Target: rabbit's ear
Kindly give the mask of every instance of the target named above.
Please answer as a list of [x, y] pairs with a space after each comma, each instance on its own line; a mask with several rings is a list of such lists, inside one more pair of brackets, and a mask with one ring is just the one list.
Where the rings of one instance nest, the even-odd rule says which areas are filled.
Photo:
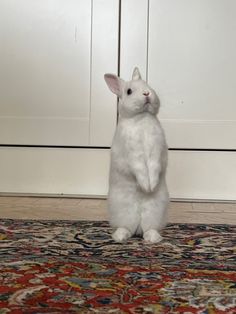
[[104, 78], [110, 90], [119, 97], [123, 96], [122, 95], [122, 88], [124, 81], [117, 76], [113, 74], [106, 74], [105, 73]]
[[141, 79], [141, 75], [138, 68], [139, 67], [135, 67], [132, 75], [132, 80], [137, 80]]

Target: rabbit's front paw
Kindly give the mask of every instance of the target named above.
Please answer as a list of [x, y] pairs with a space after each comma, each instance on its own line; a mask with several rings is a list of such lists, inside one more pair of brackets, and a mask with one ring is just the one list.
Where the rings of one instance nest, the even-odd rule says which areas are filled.
[[112, 238], [115, 239], [113, 240], [120, 243], [125, 242], [129, 237], [130, 239], [131, 235], [130, 231], [125, 228], [119, 228], [112, 234]]
[[152, 177], [150, 174], [150, 189], [152, 193], [156, 188], [159, 182], [159, 178], [156, 174], [156, 176], [153, 175]]
[[161, 168], [159, 164], [160, 163], [152, 163], [150, 161], [149, 168], [149, 172], [150, 188], [152, 192], [156, 189], [156, 188], [159, 183], [160, 178]]
[[143, 176], [139, 176], [138, 179], [138, 184], [143, 192], [150, 193], [151, 191], [150, 184], [148, 178]]

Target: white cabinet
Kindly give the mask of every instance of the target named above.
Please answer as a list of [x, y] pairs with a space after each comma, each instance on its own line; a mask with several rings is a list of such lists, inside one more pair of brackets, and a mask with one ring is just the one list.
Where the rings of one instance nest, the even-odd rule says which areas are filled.
[[[235, 0], [67, 0], [0, 0], [0, 145], [0, 192], [106, 195], [108, 189], [109, 149], [100, 149], [110, 146], [117, 120], [116, 97], [110, 93], [102, 77], [107, 72], [118, 73], [119, 66], [121, 78], [129, 80], [134, 66], [139, 66], [144, 78], [155, 88], [161, 100], [160, 119], [164, 127], [170, 149], [169, 154], [168, 183], [171, 197], [182, 198], [236, 200], [236, 58], [235, 16], [236, 8]], [[7, 147], [6, 145], [44, 146], [48, 148], [26, 147]]]
[[148, 80], [158, 92], [163, 104], [160, 116], [167, 133], [169, 146], [175, 148], [232, 149], [236, 149], [236, 38], [235, 34], [236, 26], [236, 2], [232, 0], [225, 1], [221, 0], [180, 0], [176, 1], [168, 0], [150, 0], [149, 13], [148, 60], [147, 64]]
[[236, 2], [232, 0], [180, 0], [176, 1], [168, 0], [123, 0], [121, 18], [122, 22], [121, 35], [121, 75], [126, 79], [130, 79], [130, 74], [134, 66], [138, 65], [151, 86], [155, 88], [161, 100], [161, 108], [159, 116], [167, 136], [167, 141], [170, 148], [169, 155], [168, 183], [171, 197], [182, 198], [209, 199], [236, 199], [236, 58], [236, 38], [235, 34], [236, 24]]
[[119, 18], [118, 5], [118, 0], [45, 0], [41, 1], [33, 0], [0, 0], [0, 140], [2, 144], [66, 146], [109, 146], [116, 123], [116, 100], [106, 91], [106, 87], [103, 83], [103, 76], [105, 72], [110, 71], [117, 72], [118, 56], [118, 22]]
[[105, 72], [118, 73], [119, 0], [0, 0], [0, 193], [27, 193], [105, 195], [107, 191], [107, 183], [109, 164], [109, 149], [94, 149], [94, 147], [109, 147], [115, 130], [117, 117], [117, 100], [108, 90], [103, 78]]

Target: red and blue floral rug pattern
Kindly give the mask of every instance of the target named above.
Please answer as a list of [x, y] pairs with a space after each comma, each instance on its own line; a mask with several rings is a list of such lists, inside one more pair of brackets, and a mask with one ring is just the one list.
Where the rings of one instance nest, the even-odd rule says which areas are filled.
[[164, 313], [232, 314], [236, 312], [236, 226], [218, 225], [170, 224], [163, 232], [164, 239], [161, 243], [153, 245], [147, 244], [140, 238], [132, 238], [125, 244], [117, 244], [111, 238], [111, 230], [107, 222], [71, 221], [44, 221], [0, 220], [0, 314], [79, 313], [135, 313], [139, 314]]

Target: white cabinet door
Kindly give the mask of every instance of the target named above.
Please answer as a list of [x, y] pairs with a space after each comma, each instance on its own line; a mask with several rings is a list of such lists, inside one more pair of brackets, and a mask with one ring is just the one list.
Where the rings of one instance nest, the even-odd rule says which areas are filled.
[[180, 0], [176, 1], [168, 0], [126, 0], [122, 2], [121, 22], [121, 76], [130, 80], [130, 74], [135, 66], [139, 66], [144, 77], [157, 92], [161, 101], [161, 108], [159, 116], [165, 130], [169, 147], [169, 161], [168, 182], [171, 198], [219, 199], [236, 199], [236, 66], [236, 38], [235, 34], [236, 24], [236, 2], [232, 0]]
[[158, 92], [163, 104], [160, 117], [166, 130], [169, 146], [175, 148], [232, 149], [236, 149], [236, 51], [236, 2], [232, 0], [180, 0], [176, 1], [168, 0], [150, 0], [149, 9], [149, 34], [148, 57], [148, 81]]
[[103, 78], [103, 74], [108, 71], [117, 72], [118, 56], [118, 0], [39, 0], [0, 0], [0, 144], [64, 146], [109, 146], [116, 123], [116, 100], [106, 90]]
[[109, 92], [103, 78], [105, 72], [118, 73], [119, 0], [0, 0], [0, 193], [24, 193], [105, 195], [107, 191], [109, 160], [109, 149], [94, 149], [94, 147], [109, 148], [115, 130], [117, 115], [116, 97]]

